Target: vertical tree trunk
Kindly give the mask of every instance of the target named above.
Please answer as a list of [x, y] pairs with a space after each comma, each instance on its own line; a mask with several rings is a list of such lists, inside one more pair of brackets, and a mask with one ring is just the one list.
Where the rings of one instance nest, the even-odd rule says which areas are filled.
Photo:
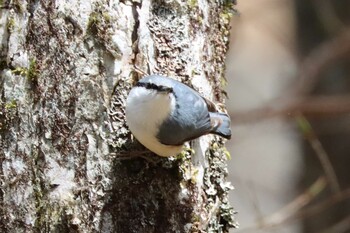
[[127, 94], [132, 85], [139, 77], [134, 65], [151, 73], [160, 73], [177, 79], [192, 86], [207, 97], [221, 102], [225, 99], [221, 88], [224, 82], [224, 62], [228, 44], [229, 22], [233, 9], [232, 3], [225, 1], [105, 1], [86, 1], [2, 0], [0, 12], [1, 69], [0, 91], [1, 95], [0, 106], [0, 183], [0, 232], [7, 232], [224, 232], [230, 228], [236, 226], [233, 216], [233, 208], [229, 205], [227, 195], [232, 186], [226, 180], [227, 171], [226, 162], [228, 154], [221, 139], [209, 135], [191, 143], [191, 147], [176, 158], [161, 158], [154, 155], [132, 139], [124, 120], [124, 105]]

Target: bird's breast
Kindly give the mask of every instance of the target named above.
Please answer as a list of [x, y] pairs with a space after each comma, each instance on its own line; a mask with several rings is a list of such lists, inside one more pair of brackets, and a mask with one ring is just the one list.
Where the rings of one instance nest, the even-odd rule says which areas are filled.
[[129, 127], [131, 131], [138, 140], [145, 146], [149, 149], [154, 151], [154, 147], [160, 144], [156, 136], [158, 133], [160, 125], [166, 120], [175, 108], [176, 103], [175, 98], [172, 93], [158, 93], [154, 90], [149, 90], [142, 87], [134, 87], [130, 92], [126, 104], [126, 119]]

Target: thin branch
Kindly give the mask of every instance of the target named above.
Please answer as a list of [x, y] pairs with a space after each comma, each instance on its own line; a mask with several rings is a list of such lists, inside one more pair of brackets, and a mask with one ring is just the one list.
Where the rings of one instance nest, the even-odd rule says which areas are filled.
[[305, 206], [311, 202], [317, 196], [324, 190], [327, 184], [326, 178], [322, 176], [317, 179], [307, 190], [296, 198], [291, 202], [277, 212], [265, 218], [261, 221], [265, 224], [262, 224], [266, 226], [271, 225], [269, 226], [279, 225], [287, 220], [293, 216], [298, 212]]
[[340, 192], [340, 187], [339, 182], [334, 169], [331, 162], [330, 161], [329, 156], [325, 150], [308, 120], [307, 120], [301, 113], [296, 116], [296, 120], [307, 141], [308, 141], [315, 152], [318, 158], [325, 173], [328, 182], [329, 182], [332, 192], [335, 193]]
[[[345, 200], [350, 199], [350, 188], [347, 189], [342, 191], [333, 195], [332, 195], [324, 201], [320, 202], [319, 203], [309, 207], [299, 209], [298, 211], [292, 214], [289, 214], [289, 216], [285, 218], [281, 219], [281, 221], [272, 222], [268, 222], [265, 220], [266, 224], [264, 225], [258, 225], [240, 230], [239, 232], [250, 232], [248, 231], [256, 232], [257, 229], [269, 229], [277, 227], [282, 225], [288, 223], [294, 222], [301, 219], [305, 219], [316, 215]], [[300, 201], [295, 201], [302, 197], [298, 196], [292, 203], [294, 202], [298, 202]], [[345, 226], [340, 224], [343, 222], [340, 222], [338, 227]], [[315, 183], [319, 182], [319, 180], [313, 184], [310, 188], [315, 185]], [[271, 217], [266, 217], [267, 220]], [[305, 195], [304, 193], [300, 196]], [[307, 190], [306, 195], [308, 195], [307, 193], [308, 191]], [[309, 202], [312, 200], [311, 198]]]
[[350, 215], [349, 215], [334, 225], [327, 229], [321, 232], [322, 233], [344, 233], [349, 232], [350, 226]]
[[302, 63], [297, 83], [290, 93], [284, 93], [283, 97], [275, 98], [269, 107], [265, 107], [261, 109], [251, 111], [244, 113], [233, 113], [232, 116], [237, 116], [232, 119], [241, 122], [252, 121], [258, 119], [279, 115], [292, 115], [298, 112], [301, 112], [307, 116], [311, 115], [314, 116], [337, 114], [345, 114], [350, 112], [350, 97], [346, 95], [345, 96], [313, 97], [302, 97], [309, 93], [315, 85], [321, 76], [320, 74], [329, 66], [340, 59], [350, 56], [350, 28], [343, 28], [342, 32], [334, 38], [323, 43], [312, 51], [305, 59]]
[[296, 93], [292, 96], [299, 96], [304, 95], [310, 92], [317, 82], [319, 77], [321, 77], [321, 72], [330, 65], [342, 58], [350, 55], [350, 30], [346, 29], [338, 36], [333, 39], [326, 42], [314, 49], [305, 60], [302, 64], [301, 72], [299, 78], [299, 85], [297, 86]]
[[246, 123], [262, 120], [273, 117], [292, 117], [300, 113], [308, 117], [326, 117], [334, 115], [349, 114], [350, 112], [350, 95], [341, 95], [339, 96], [326, 96], [308, 97], [283, 103], [278, 101], [272, 103], [267, 106], [257, 109], [245, 112], [240, 112], [230, 113], [232, 120], [233, 124], [237, 124]]
[[350, 199], [350, 188], [347, 189], [342, 191], [333, 195], [332, 195], [324, 201], [320, 202], [301, 211], [295, 215], [295, 219], [303, 219], [308, 218], [324, 211], [328, 209], [334, 205], [347, 199]]
[[324, 190], [327, 184], [325, 177], [321, 176], [306, 190], [292, 201], [288, 204], [276, 212], [266, 217], [262, 218], [258, 221], [258, 225], [251, 227], [242, 229], [240, 232], [254, 231], [257, 229], [264, 229], [276, 227], [281, 225], [290, 220], [294, 216], [299, 213], [301, 209], [312, 201], [317, 196]]
[[333, 5], [332, 0], [313, 0], [310, 2], [314, 5], [313, 6], [324, 29], [326, 29], [329, 34], [334, 34], [346, 28], [346, 25], [337, 14], [335, 8], [334, 3]]

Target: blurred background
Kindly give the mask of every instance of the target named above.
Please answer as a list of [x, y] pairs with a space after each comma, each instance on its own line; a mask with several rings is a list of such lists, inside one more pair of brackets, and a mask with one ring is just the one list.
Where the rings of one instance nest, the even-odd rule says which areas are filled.
[[326, 233], [337, 233], [350, 232], [350, 0], [242, 0], [238, 3], [239, 15], [235, 16], [232, 22], [231, 43], [226, 66], [228, 83], [227, 90], [229, 97], [227, 104], [232, 120], [233, 139], [227, 145], [232, 157], [230, 161], [230, 179], [236, 188], [231, 193], [231, 201], [238, 213], [237, 218], [241, 227], [231, 232]]

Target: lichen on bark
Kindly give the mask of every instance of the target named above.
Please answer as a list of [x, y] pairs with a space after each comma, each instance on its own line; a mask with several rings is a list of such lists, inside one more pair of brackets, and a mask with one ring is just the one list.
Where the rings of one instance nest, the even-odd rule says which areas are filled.
[[[221, 139], [208, 136], [188, 144], [186, 149], [176, 158], [161, 158], [154, 155], [134, 140], [127, 127], [124, 116], [125, 98], [133, 84], [140, 76], [135, 70], [135, 65], [148, 72], [165, 74], [189, 84], [208, 98], [223, 101], [221, 81], [223, 77], [225, 55], [227, 48], [229, 21], [219, 18], [233, 8], [220, 2], [195, 1], [190, 2], [176, 1], [28, 1], [3, 1], [0, 11], [1, 50], [0, 57], [0, 147], [0, 180], [1, 184], [0, 197], [0, 228], [2, 232], [58, 232], [62, 231], [95, 232], [227, 232], [229, 227], [236, 226], [232, 217], [233, 212], [227, 201], [227, 192], [231, 189], [226, 180], [226, 164]], [[217, 195], [207, 191], [217, 190]]]

